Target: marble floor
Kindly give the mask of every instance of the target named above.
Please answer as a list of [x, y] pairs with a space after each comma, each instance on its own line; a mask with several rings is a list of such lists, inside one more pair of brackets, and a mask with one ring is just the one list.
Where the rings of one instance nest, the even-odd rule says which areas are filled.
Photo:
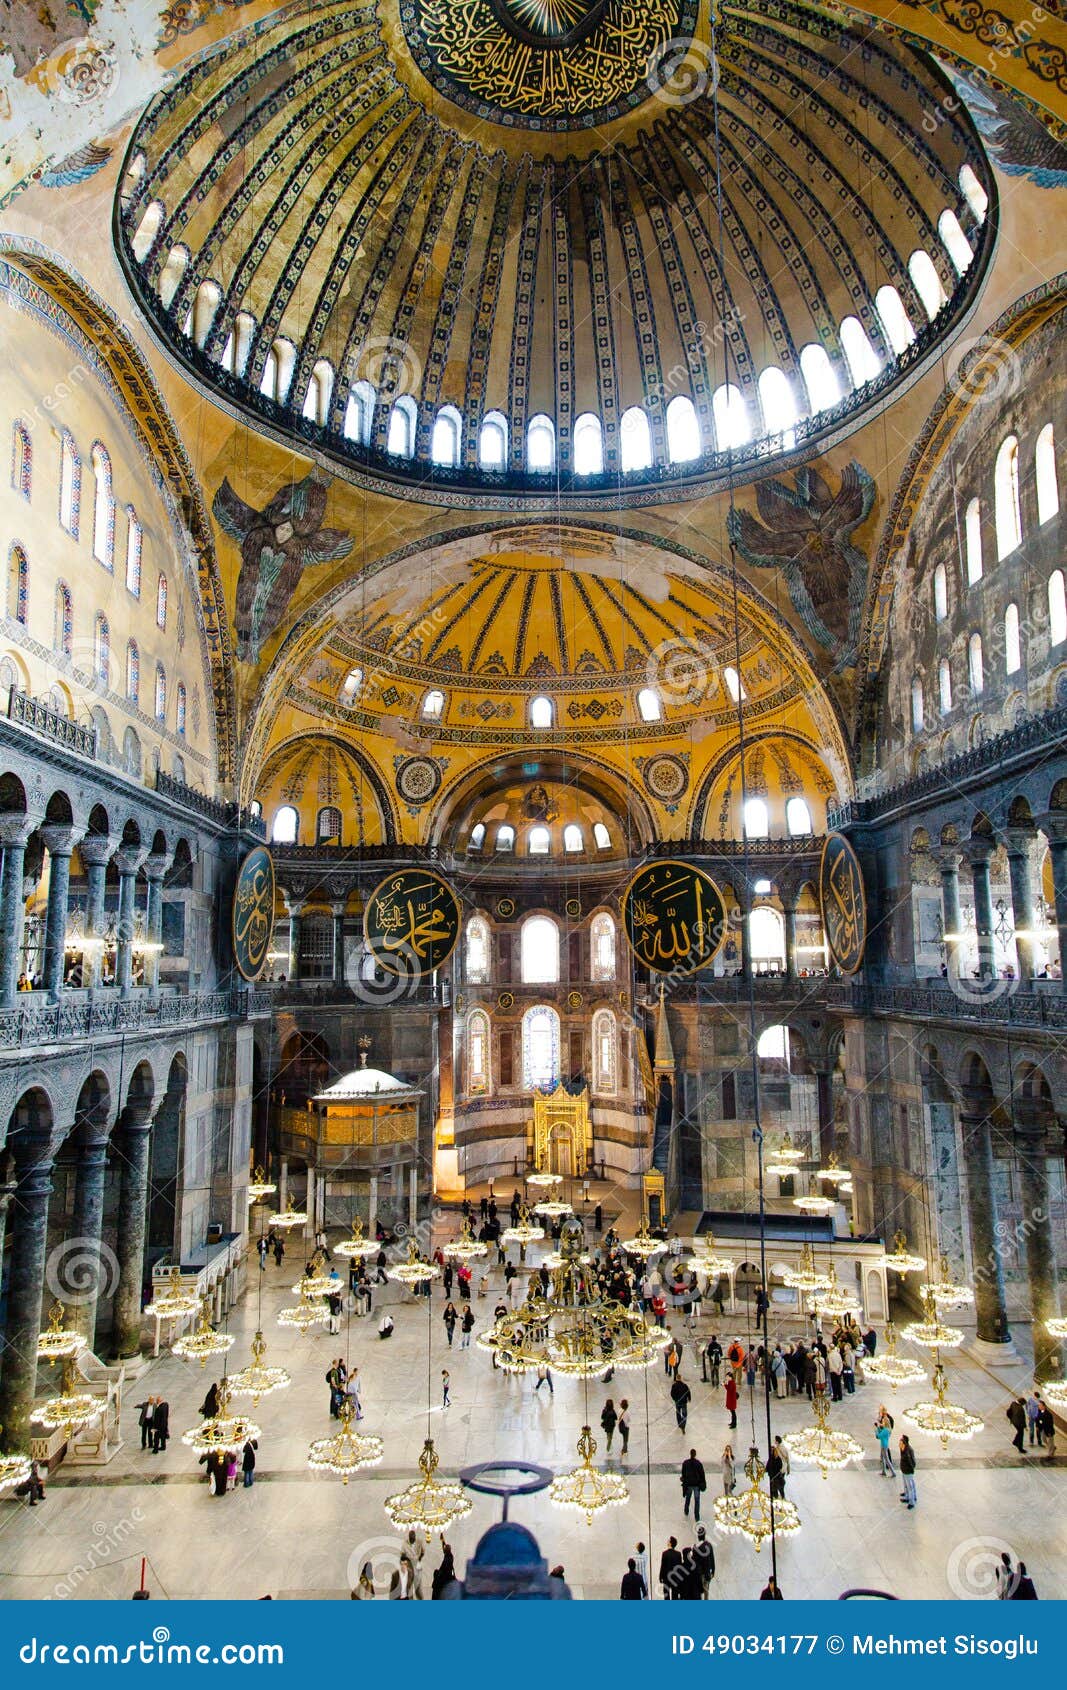
[[[281, 1270], [249, 1268], [249, 1291], [230, 1316], [233, 1369], [247, 1364], [249, 1342], [261, 1317], [271, 1360], [292, 1372], [292, 1387], [262, 1400], [254, 1414], [262, 1430], [255, 1486], [215, 1499], [180, 1433], [199, 1422], [198, 1407], [218, 1367], [189, 1365], [165, 1353], [128, 1388], [123, 1414], [124, 1445], [107, 1467], [57, 1470], [43, 1506], [0, 1500], [0, 1598], [129, 1598], [145, 1556], [153, 1596], [178, 1598], [344, 1598], [367, 1559], [384, 1591], [398, 1542], [382, 1508], [383, 1497], [411, 1481], [429, 1422], [446, 1473], [495, 1456], [517, 1456], [559, 1469], [571, 1465], [581, 1423], [588, 1414], [596, 1432], [605, 1395], [630, 1398], [633, 1424], [628, 1460], [610, 1459], [629, 1476], [630, 1501], [591, 1526], [553, 1507], [543, 1495], [514, 1502], [511, 1513], [535, 1532], [550, 1566], [562, 1562], [575, 1597], [614, 1598], [629, 1553], [639, 1539], [651, 1546], [653, 1574], [669, 1533], [691, 1542], [692, 1527], [682, 1513], [678, 1464], [693, 1446], [709, 1468], [705, 1518], [714, 1537], [718, 1567], [712, 1597], [754, 1598], [765, 1583], [771, 1555], [710, 1527], [728, 1421], [720, 1392], [702, 1383], [681, 1318], [676, 1331], [686, 1345], [682, 1369], [695, 1391], [687, 1433], [677, 1429], [664, 1369], [616, 1375], [610, 1388], [557, 1379], [555, 1394], [495, 1371], [484, 1350], [447, 1348], [439, 1283], [429, 1308], [394, 1285], [378, 1288], [372, 1319], [351, 1318], [339, 1339], [320, 1329], [308, 1337], [277, 1327], [278, 1309], [291, 1305], [297, 1250]], [[778, 1546], [779, 1579], [787, 1598], [833, 1598], [850, 1586], [874, 1586], [902, 1597], [978, 1599], [992, 1595], [992, 1565], [1004, 1547], [1025, 1560], [1043, 1598], [1064, 1594], [1066, 1462], [1013, 1451], [1004, 1411], [1012, 1388], [1027, 1386], [1026, 1368], [987, 1370], [964, 1350], [950, 1364], [951, 1398], [984, 1416], [987, 1428], [970, 1442], [943, 1451], [939, 1441], [915, 1433], [919, 1506], [911, 1513], [898, 1502], [899, 1482], [881, 1477], [872, 1423], [883, 1398], [903, 1431], [897, 1408], [930, 1392], [918, 1387], [893, 1394], [870, 1382], [834, 1410], [834, 1425], [851, 1431], [865, 1447], [862, 1465], [827, 1477], [794, 1466], [786, 1492], [799, 1509], [804, 1529]], [[385, 1441], [384, 1462], [348, 1483], [306, 1469], [307, 1443], [332, 1432], [324, 1372], [339, 1353], [360, 1365], [367, 1430]], [[150, 1392], [170, 1401], [171, 1443], [160, 1456], [141, 1451], [135, 1404]], [[472, 1513], [449, 1534], [460, 1568], [501, 1507], [479, 1496]], [[794, 1398], [773, 1407], [773, 1430], [785, 1432], [809, 1423], [807, 1400]], [[734, 1448], [744, 1453], [756, 1405], [744, 1390]], [[502, 1276], [494, 1270], [488, 1298], [474, 1300], [480, 1331], [490, 1319]], [[388, 1303], [397, 1326], [389, 1342], [377, 1339], [378, 1311]], [[453, 1406], [440, 1408], [440, 1369], [448, 1362]], [[735, 1333], [717, 1322], [724, 1344]]]

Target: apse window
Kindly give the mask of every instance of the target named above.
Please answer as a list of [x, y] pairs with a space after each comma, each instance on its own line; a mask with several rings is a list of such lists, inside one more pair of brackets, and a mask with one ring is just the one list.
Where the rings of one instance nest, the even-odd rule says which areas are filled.
[[281, 807], [276, 813], [272, 828], [272, 841], [279, 844], [295, 844], [297, 840], [298, 824], [298, 813], [294, 806], [288, 805]]
[[342, 834], [342, 818], [340, 809], [336, 806], [331, 805], [320, 808], [317, 819], [317, 843], [340, 843]]
[[692, 461], [701, 455], [701, 441], [697, 414], [691, 399], [685, 395], [677, 395], [667, 406], [666, 421], [668, 458], [672, 464]]
[[1003, 442], [998, 452], [994, 472], [994, 507], [998, 560], [1003, 560], [1022, 543], [1022, 528], [1019, 485], [1019, 462], [1018, 439], [1011, 434]]
[[960, 169], [958, 177], [959, 186], [978, 223], [984, 221], [988, 208], [988, 197], [971, 166], [965, 162]]
[[106, 449], [98, 442], [93, 446], [91, 458], [95, 485], [93, 533], [93, 554], [95, 559], [109, 571], [113, 569], [114, 546], [115, 504], [113, 493], [111, 463]]
[[984, 689], [983, 653], [981, 635], [976, 632], [971, 635], [968, 645], [968, 666], [969, 680], [972, 694], [976, 697], [980, 696]]
[[421, 715], [423, 720], [436, 722], [442, 719], [445, 703], [445, 694], [440, 689], [431, 689], [424, 697], [421, 709]]
[[1038, 520], [1042, 526], [1059, 512], [1058, 482], [1056, 466], [1054, 432], [1052, 423], [1048, 423], [1041, 430], [1038, 436], [1035, 449], [1035, 468]]
[[942, 659], [939, 664], [938, 674], [939, 684], [939, 704], [942, 715], [946, 715], [951, 712], [953, 705], [952, 680], [951, 669], [948, 659]]
[[983, 566], [981, 508], [979, 500], [975, 497], [966, 506], [964, 527], [966, 568], [968, 584], [974, 586], [983, 576]]
[[840, 326], [840, 338], [843, 351], [848, 364], [853, 386], [858, 388], [875, 379], [881, 371], [881, 362], [864, 327], [857, 317], [851, 315], [843, 319]]
[[468, 922], [466, 934], [466, 977], [469, 984], [487, 984], [489, 977], [490, 935], [488, 925], [483, 917], [475, 916]]
[[408, 395], [402, 395], [392, 406], [389, 416], [386, 445], [387, 452], [394, 456], [409, 459], [414, 455], [417, 412], [414, 400]]
[[354, 384], [347, 399], [342, 427], [344, 437], [364, 446], [370, 443], [376, 399], [375, 389], [369, 382], [362, 380]]
[[81, 461], [70, 432], [64, 429], [61, 438], [60, 490], [59, 516], [60, 524], [75, 540], [79, 537], [79, 511], [81, 480]]
[[1020, 619], [1018, 607], [1014, 602], [1006, 607], [1004, 619], [1005, 673], [1011, 675], [1019, 671], [1022, 665]]
[[762, 878], [755, 881], [753, 888], [753, 893], [758, 896], [763, 896], [770, 895], [772, 891], [772, 883], [770, 879]]
[[478, 822], [472, 830], [468, 842], [468, 850], [472, 852], [480, 852], [484, 842], [486, 829], [484, 822]]
[[468, 1093], [480, 1094], [489, 1091], [489, 1058], [490, 1026], [488, 1016], [484, 1010], [474, 1010], [469, 1014], [467, 1026], [468, 1080]]
[[1049, 619], [1050, 627], [1050, 644], [1055, 645], [1061, 643], [1067, 638], [1067, 591], [1065, 591], [1065, 578], [1062, 570], [1057, 569], [1050, 575], [1048, 586]]
[[515, 828], [510, 824], [502, 824], [497, 831], [495, 841], [496, 852], [507, 853], [513, 852], [515, 843]]
[[958, 274], [963, 275], [971, 265], [974, 256], [973, 249], [953, 210], [946, 208], [942, 213], [938, 221], [938, 231], [950, 259]]
[[603, 472], [603, 443], [600, 419], [592, 413], [584, 413], [578, 417], [574, 425], [573, 446], [573, 462], [575, 474], [581, 476], [599, 474]]
[[581, 827], [571, 822], [564, 827], [563, 835], [564, 851], [570, 853], [581, 853], [584, 849], [584, 841]]
[[602, 1094], [613, 1095], [616, 1089], [616, 1057], [617, 1041], [615, 1017], [610, 1010], [600, 1010], [594, 1018], [593, 1033], [594, 1075], [594, 1090]]
[[508, 427], [506, 418], [499, 412], [489, 412], [483, 420], [479, 435], [479, 464], [481, 468], [489, 470], [502, 470], [506, 467], [508, 444]]
[[462, 430], [462, 420], [459, 412], [453, 406], [445, 406], [438, 413], [434, 423], [431, 442], [431, 458], [434, 464], [443, 467], [455, 467], [459, 465]]
[[800, 366], [807, 393], [810, 411], [813, 415], [837, 405], [841, 398], [840, 384], [825, 348], [817, 343], [810, 343], [802, 348], [800, 355]]
[[717, 446], [720, 451], [736, 449], [748, 444], [752, 436], [751, 422], [747, 405], [738, 387], [730, 382], [719, 386], [712, 395], [712, 409]]
[[915, 331], [896, 288], [887, 284], [878, 289], [875, 299], [875, 305], [885, 333], [893, 352], [900, 358], [915, 340]]
[[521, 954], [521, 977], [524, 984], [541, 983], [558, 983], [560, 970], [560, 950], [559, 931], [554, 921], [545, 916], [532, 916], [523, 923], [520, 942]]
[[813, 834], [812, 818], [809, 807], [805, 799], [798, 796], [788, 798], [786, 805], [786, 822], [788, 835], [795, 837], [806, 836]]
[[650, 468], [652, 463], [652, 443], [648, 417], [642, 407], [634, 406], [624, 411], [620, 423], [620, 452], [621, 466], [624, 473], [636, 473]]
[[908, 262], [909, 275], [930, 321], [934, 320], [944, 305], [946, 297], [942, 283], [930, 254], [923, 249], [916, 249], [911, 255]]
[[914, 676], [911, 685], [911, 707], [912, 731], [917, 734], [922, 732], [924, 728], [925, 705], [924, 704], [923, 685], [920, 677]]
[[127, 506], [127, 537], [125, 574], [127, 591], [136, 598], [140, 598], [142, 565], [143, 533], [140, 523], [132, 506]]
[[551, 472], [555, 466], [555, 431], [553, 423], [547, 415], [539, 414], [532, 418], [527, 428], [527, 466], [530, 471], [537, 473]]
[[546, 696], [542, 695], [536, 697], [530, 702], [529, 715], [530, 726], [535, 729], [551, 729], [554, 724], [554, 708], [552, 700]]
[[328, 420], [333, 389], [334, 375], [333, 367], [328, 360], [318, 360], [313, 367], [306, 394], [302, 413], [305, 419], [316, 423], [320, 426], [325, 426]]
[[591, 945], [592, 979], [601, 981], [612, 980], [616, 977], [616, 932], [614, 922], [609, 914], [603, 911], [593, 918], [591, 926]]
[[547, 1006], [537, 1006], [527, 1011], [523, 1018], [522, 1029], [523, 1063], [523, 1080], [525, 1089], [550, 1088], [558, 1084], [560, 1063], [560, 1030], [559, 1017], [553, 1009]]
[[653, 688], [643, 688], [638, 694], [637, 698], [638, 708], [642, 721], [649, 723], [659, 722], [662, 718], [662, 709], [660, 697]]
[[745, 801], [743, 812], [743, 828], [745, 836], [750, 839], [766, 838], [769, 834], [769, 813], [767, 803], [761, 798], [753, 797]]
[[611, 837], [608, 829], [602, 821], [594, 823], [593, 832], [594, 842], [598, 850], [607, 850], [611, 848]]
[[761, 371], [758, 384], [765, 434], [781, 437], [783, 446], [791, 444], [794, 437], [794, 429], [797, 418], [796, 400], [791, 383], [783, 371], [775, 365]]
[[740, 680], [738, 672], [734, 667], [728, 665], [723, 668], [723, 681], [731, 699], [735, 704], [747, 700], [747, 694]]
[[939, 622], [944, 621], [948, 614], [947, 571], [944, 563], [939, 563], [935, 568], [933, 578], [933, 591], [935, 620]]
[[752, 910], [748, 920], [750, 955], [753, 963], [783, 969], [785, 964], [784, 920], [780, 912], [768, 906], [760, 906]]
[[549, 855], [551, 846], [551, 836], [549, 828], [542, 826], [538, 826], [530, 829], [527, 839], [527, 851], [529, 855]]

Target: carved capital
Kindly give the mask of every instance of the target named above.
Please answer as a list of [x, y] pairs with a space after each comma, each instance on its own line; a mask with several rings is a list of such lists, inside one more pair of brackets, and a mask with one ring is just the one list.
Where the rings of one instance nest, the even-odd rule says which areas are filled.
[[76, 827], [64, 824], [48, 824], [41, 828], [41, 837], [50, 856], [69, 856], [80, 837], [80, 830]]
[[85, 834], [79, 845], [79, 854], [83, 863], [88, 867], [106, 866], [115, 852], [118, 841], [112, 836], [93, 833]]

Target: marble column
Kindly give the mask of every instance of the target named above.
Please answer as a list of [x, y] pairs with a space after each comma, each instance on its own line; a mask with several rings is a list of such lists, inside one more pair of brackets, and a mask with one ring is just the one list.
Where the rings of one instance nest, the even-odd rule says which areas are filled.
[[119, 851], [114, 858], [119, 876], [119, 899], [117, 929], [116, 986], [121, 996], [130, 996], [134, 977], [132, 971], [136, 876], [143, 860], [143, 854], [139, 849]]
[[82, 984], [88, 988], [100, 985], [103, 957], [103, 940], [106, 929], [106, 869], [115, 848], [115, 841], [106, 835], [89, 834], [80, 842], [79, 853], [86, 871], [87, 885], [86, 913], [84, 930], [86, 939], [95, 939], [97, 943], [87, 945], [83, 955]]
[[749, 926], [749, 917], [751, 909], [751, 901], [745, 897], [739, 900], [741, 912], [740, 939], [740, 977], [746, 980], [751, 977], [751, 942]]
[[1032, 830], [1023, 828], [1008, 828], [1004, 837], [1008, 860], [1019, 980], [1023, 982], [1031, 980], [1034, 972], [1034, 941], [1035, 919], [1031, 862], [1031, 848], [1034, 837]]
[[1003, 1270], [996, 1227], [996, 1213], [990, 1113], [993, 1107], [992, 1094], [982, 1090], [965, 1087], [959, 1113], [968, 1201], [977, 1324], [977, 1338], [986, 1348], [986, 1358], [990, 1359], [990, 1352], [1007, 1352], [1011, 1339], [1008, 1322]]
[[90, 1349], [94, 1348], [98, 1299], [101, 1286], [107, 1279], [102, 1234], [104, 1192], [107, 1161], [107, 1139], [88, 1141], [80, 1146], [77, 1161], [71, 1237], [81, 1242], [77, 1257], [88, 1266], [78, 1270], [86, 1285], [65, 1299], [75, 1310], [75, 1323], [84, 1334]]
[[21, 965], [25, 915], [25, 901], [23, 889], [26, 845], [34, 824], [26, 816], [5, 816], [0, 819], [0, 844], [3, 850], [2, 874], [0, 878], [0, 1007], [12, 1007], [16, 1001], [18, 977]]
[[127, 1108], [116, 1134], [116, 1149], [121, 1175], [116, 1231], [116, 1254], [118, 1265], [118, 1281], [114, 1303], [112, 1338], [112, 1352], [120, 1360], [139, 1353], [142, 1322], [142, 1296], [149, 1160], [152, 1119], [147, 1105], [140, 1104]]
[[66, 825], [48, 824], [41, 829], [41, 836], [49, 855], [49, 881], [45, 925], [43, 973], [42, 983], [51, 1002], [57, 1002], [63, 989], [71, 854], [78, 835], [74, 828]]
[[294, 899], [285, 894], [285, 902], [289, 917], [289, 943], [290, 961], [289, 978], [293, 983], [300, 979], [300, 952], [301, 918], [305, 905], [305, 899]]
[[31, 1434], [31, 1416], [36, 1390], [37, 1364], [37, 1335], [41, 1330], [47, 1254], [49, 1202], [52, 1190], [52, 1163], [48, 1153], [48, 1140], [43, 1138], [34, 1144], [23, 1166], [18, 1170], [9, 1223], [11, 1233], [5, 1338], [0, 1379], [0, 1419], [6, 1449], [26, 1452]]
[[344, 920], [347, 900], [337, 900], [330, 905], [333, 918], [333, 981], [336, 986], [343, 986], [345, 978], [344, 939]]
[[836, 1150], [832, 1099], [832, 1071], [816, 1070], [817, 1097], [820, 1155], [824, 1162]]
[[797, 930], [796, 925], [796, 906], [782, 899], [785, 942], [785, 973], [788, 980], [795, 980], [798, 974], [796, 947]]
[[1052, 870], [1055, 922], [1058, 929], [1061, 973], [1061, 992], [1067, 994], [1067, 816], [1047, 813], [1036, 818], [1037, 824], [1048, 838]]
[[1056, 1128], [1051, 1105], [1038, 1098], [1015, 1097], [1016, 1150], [1022, 1205], [1022, 1232], [1025, 1245], [1029, 1291], [1035, 1378], [1040, 1382], [1062, 1381], [1062, 1343], [1048, 1335], [1046, 1321], [1060, 1315], [1056, 1258], [1051, 1222], [1048, 1171], [1048, 1130]]
[[147, 879], [147, 903], [145, 929], [146, 942], [149, 947], [145, 953], [145, 985], [154, 996], [159, 994], [159, 966], [162, 942], [162, 899], [163, 881], [174, 859], [169, 855], [153, 853], [145, 860], [145, 871]]
[[979, 838], [970, 840], [967, 849], [967, 858], [972, 876], [977, 939], [979, 977], [985, 981], [995, 978], [992, 900], [990, 882], [990, 861], [994, 848], [991, 841]]
[[[959, 852], [950, 851], [940, 853], [939, 862], [942, 890], [943, 936], [953, 935], [958, 945], [962, 932], [962, 918], [959, 891], [959, 868], [962, 858]], [[952, 954], [947, 947], [954, 941], [946, 936], [946, 960]]]

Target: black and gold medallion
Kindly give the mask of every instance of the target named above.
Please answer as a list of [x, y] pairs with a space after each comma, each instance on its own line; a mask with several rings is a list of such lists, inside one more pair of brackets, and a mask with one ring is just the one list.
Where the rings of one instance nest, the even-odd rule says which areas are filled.
[[864, 955], [867, 930], [867, 914], [862, 872], [858, 859], [850, 843], [844, 836], [834, 833], [827, 837], [821, 860], [819, 889], [824, 935], [832, 956], [844, 973], [853, 974], [859, 969]]
[[260, 845], [249, 852], [240, 865], [232, 903], [231, 931], [235, 965], [243, 978], [249, 981], [258, 979], [266, 959], [273, 929], [275, 897], [275, 878], [272, 858], [266, 846]]
[[367, 901], [364, 917], [365, 943], [378, 963], [387, 971], [417, 978], [442, 967], [448, 961], [460, 935], [461, 904], [449, 884], [436, 874], [418, 869], [403, 869], [390, 874], [375, 889]]
[[662, 861], [643, 867], [628, 885], [621, 904], [626, 937], [638, 961], [655, 972], [689, 974], [711, 962], [724, 942], [727, 924], [725, 904], [718, 887], [703, 870], [681, 861]]

